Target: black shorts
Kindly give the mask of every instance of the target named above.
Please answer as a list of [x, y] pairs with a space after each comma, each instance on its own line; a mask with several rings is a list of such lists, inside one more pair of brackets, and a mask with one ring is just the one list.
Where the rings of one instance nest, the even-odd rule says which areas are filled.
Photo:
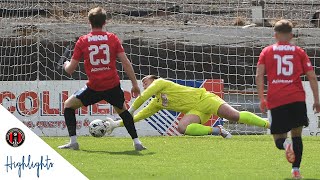
[[306, 102], [295, 102], [293, 103], [292, 103], [280, 106], [273, 109], [271, 109], [271, 134], [281, 134], [289, 132], [292, 128], [296, 128], [302, 126], [303, 126], [307, 127], [309, 124], [309, 120], [307, 116]]
[[95, 91], [86, 86], [80, 90], [74, 93], [74, 94], [76, 97], [76, 98], [80, 99], [83, 105], [86, 106], [94, 104], [102, 100], [104, 100], [111, 104], [112, 105], [120, 109], [123, 109], [123, 106], [125, 101], [124, 97], [124, 93], [120, 86], [120, 85], [111, 89], [103, 91]]

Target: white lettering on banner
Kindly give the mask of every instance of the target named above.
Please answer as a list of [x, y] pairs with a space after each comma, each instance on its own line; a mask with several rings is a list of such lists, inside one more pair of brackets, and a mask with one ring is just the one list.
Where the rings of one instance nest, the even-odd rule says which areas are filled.
[[[38, 94], [32, 91], [25, 91], [20, 94], [16, 94], [12, 92], [8, 91], [3, 91], [5, 92], [0, 92], [0, 103], [6, 106], [5, 104], [10, 104], [5, 108], [12, 113], [16, 112], [22, 116], [31, 116], [36, 114], [40, 111], [40, 116], [52, 116], [63, 115], [64, 103], [68, 97], [68, 91], [62, 91], [59, 95], [59, 99], [54, 99], [49, 96], [52, 96], [49, 91], [43, 91]], [[103, 100], [95, 104], [88, 107], [83, 107], [76, 111], [76, 114], [82, 116], [86, 115], [99, 116], [107, 114], [114, 114], [113, 110], [109, 104]], [[124, 91], [126, 102], [128, 102], [131, 100], [131, 93], [127, 91]], [[50, 105], [54, 103], [50, 102], [55, 100], [54, 104], [58, 104], [61, 105], [58, 107], [53, 107]], [[6, 102], [14, 102], [15, 106], [9, 103], [3, 103]], [[130, 106], [126, 103], [126, 106], [129, 107]], [[54, 94], [55, 92], [50, 91]]]
[[[66, 127], [65, 121], [63, 120], [59, 121], [37, 121], [34, 125], [33, 121], [31, 125], [31, 123], [28, 124], [33, 127], [37, 127], [41, 129], [46, 128], [56, 128], [65, 129]], [[81, 129], [83, 127], [88, 127], [90, 122], [88, 119], [86, 119], [82, 121], [80, 120], [76, 121], [76, 127], [77, 129]]]
[[274, 45], [273, 47], [273, 51], [295, 51], [295, 46], [287, 45]]
[[[64, 103], [72, 93], [76, 92], [82, 88], [87, 82], [87, 80], [63, 80], [53, 81], [17, 81], [3, 82], [3, 84], [0, 88], [0, 103], [25, 125], [25, 127], [30, 129], [39, 136], [68, 136], [68, 133], [63, 115]], [[102, 119], [109, 117], [115, 120], [119, 120], [120, 118], [115, 112], [113, 106], [104, 101], [91, 106], [81, 108], [76, 111], [77, 129], [77, 134], [81, 136], [84, 135], [89, 135], [88, 126], [89, 122], [95, 119]], [[163, 125], [161, 121], [160, 124], [155, 126], [151, 121], [142, 121], [136, 124], [136, 128], [140, 129], [139, 134], [142, 136], [156, 136], [161, 135], [159, 130]], [[127, 107], [133, 102], [130, 91], [131, 91], [132, 85], [130, 80], [121, 80], [121, 87], [123, 88], [125, 99], [125, 103]], [[129, 136], [125, 128], [117, 128], [112, 134], [112, 136]], [[142, 89], [142, 82], [138, 80], [139, 87]], [[212, 87], [213, 83], [208, 81], [208, 87]], [[143, 108], [146, 104], [145, 102], [137, 112]], [[176, 117], [172, 115], [174, 122]]]
[[282, 83], [286, 84], [293, 83], [293, 80], [287, 80], [279, 79], [275, 79], [277, 80], [273, 80], [272, 83], [273, 84], [277, 84]]
[[92, 35], [94, 36], [89, 36], [88, 38], [88, 42], [97, 41], [103, 41], [108, 40], [108, 36], [106, 35]]
[[[61, 120], [43, 121], [39, 120], [41, 121], [22, 121], [23, 124], [29, 128], [32, 129], [36, 128], [43, 129], [53, 128], [54, 129], [58, 128], [64, 130], [62, 129], [66, 129], [66, 125], [65, 120]], [[77, 120], [76, 123], [76, 127], [77, 129], [81, 129], [83, 127], [88, 127], [90, 122], [88, 118], [87, 118], [82, 121], [83, 120]]]

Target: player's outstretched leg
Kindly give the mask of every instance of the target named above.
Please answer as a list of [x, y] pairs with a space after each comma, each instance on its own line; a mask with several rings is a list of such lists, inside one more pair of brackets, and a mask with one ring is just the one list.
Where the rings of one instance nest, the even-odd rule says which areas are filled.
[[270, 124], [269, 121], [266, 120], [250, 112], [246, 111], [242, 111], [240, 112], [239, 113], [239, 118], [238, 122], [250, 125], [254, 125], [259, 127], [270, 128]]
[[[224, 138], [228, 139], [232, 137], [231, 133], [225, 129], [224, 128], [222, 125], [217, 125], [219, 126], [215, 126], [218, 127], [220, 130], [220, 134], [218, 135], [220, 135]], [[215, 127], [211, 127], [214, 128], [215, 128]]]
[[66, 108], [64, 111], [64, 115], [66, 124], [70, 138], [70, 142], [64, 145], [60, 146], [57, 147], [60, 149], [68, 149], [79, 150], [79, 144], [77, 143], [76, 132], [76, 125], [75, 110], [71, 108]]
[[302, 158], [303, 150], [303, 145], [301, 136], [303, 127], [297, 127], [299, 128], [294, 128], [291, 130], [292, 140], [293, 147], [293, 151], [295, 155], [295, 159], [293, 163], [292, 164], [292, 177], [296, 179], [301, 179], [302, 177], [300, 171], [300, 166]]
[[[107, 134], [111, 134], [114, 129], [118, 127], [123, 127], [124, 125], [123, 120], [116, 121], [112, 120], [114, 119], [108, 118], [104, 121], [109, 123], [109, 126], [107, 126]], [[134, 144], [135, 150], [139, 151], [144, 150], [147, 148], [143, 146], [140, 141], [135, 141], [134, 139]], [[133, 135], [135, 138], [134, 132]]]
[[144, 150], [147, 148], [143, 146], [138, 137], [137, 134], [133, 119], [132, 115], [130, 114], [128, 110], [125, 110], [121, 112], [121, 110], [117, 109], [122, 113], [119, 113], [119, 116], [123, 119], [123, 123], [128, 132], [133, 140], [134, 144], [135, 150], [139, 151]]
[[218, 110], [218, 116], [233, 121], [250, 125], [254, 125], [260, 127], [270, 128], [270, 123], [266, 120], [250, 112], [246, 111], [242, 111], [240, 112], [235, 109], [226, 103], [220, 106]]
[[293, 150], [293, 147], [291, 142], [287, 137], [287, 133], [282, 133], [284, 134], [273, 134], [274, 140], [276, 147], [280, 150], [285, 150], [285, 154], [286, 158], [287, 159], [289, 163], [293, 163], [295, 160], [295, 154]]
[[196, 136], [213, 135], [220, 135], [224, 138], [231, 138], [232, 136], [228, 131], [223, 128], [224, 127], [220, 125], [215, 127], [205, 126], [197, 123], [193, 123], [189, 125], [188, 125], [184, 132], [180, 130], [179, 132], [182, 133], [186, 134], [184, 135]]
[[[195, 123], [191, 123], [190, 125], [188, 120], [185, 124], [183, 119], [179, 124], [179, 129], [178, 129], [180, 133], [192, 136], [214, 135], [220, 135], [225, 138], [231, 138], [232, 136], [231, 134], [220, 125], [215, 127], [206, 126], [199, 124], [200, 122], [200, 120], [198, 120], [198, 117], [190, 117], [196, 120]], [[114, 129], [118, 127], [123, 127], [124, 125], [123, 120], [115, 121], [109, 118], [108, 117], [105, 121], [109, 123], [107, 124], [110, 124], [107, 129], [107, 133], [110, 134], [111, 134]], [[186, 118], [192, 116], [197, 116], [195, 115], [187, 115], [183, 118]]]
[[64, 145], [58, 147], [58, 148], [63, 149], [70, 149], [77, 150], [79, 149], [79, 145], [77, 141], [76, 130], [76, 124], [75, 109], [79, 108], [79, 107], [83, 106], [82, 102], [77, 98], [74, 96], [70, 96], [66, 101], [65, 103], [64, 116], [66, 124], [70, 138], [70, 142]]
[[208, 126], [205, 126], [201, 124], [200, 125], [201, 121], [199, 116], [194, 114], [186, 114], [179, 122], [178, 127], [178, 131], [182, 134], [193, 136], [213, 135], [220, 135], [225, 138], [231, 138], [231, 134], [227, 131], [221, 126], [212, 127]]
[[115, 128], [120, 127], [124, 127], [124, 125], [123, 120], [119, 120], [115, 121], [113, 119], [109, 118], [108, 118], [103, 121], [108, 122], [109, 126], [107, 126], [107, 130], [106, 130], [108, 135], [110, 135], [113, 131]]

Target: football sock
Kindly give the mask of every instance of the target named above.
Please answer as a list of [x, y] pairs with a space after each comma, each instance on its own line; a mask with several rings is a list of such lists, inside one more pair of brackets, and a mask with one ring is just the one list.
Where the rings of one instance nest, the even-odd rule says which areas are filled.
[[299, 168], [297, 167], [293, 167], [292, 170], [298, 170], [299, 172]]
[[[123, 127], [124, 125], [123, 120], [118, 120], [120, 121], [115, 121], [118, 128], [119, 127]], [[137, 120], [133, 119], [134, 123], [138, 122], [140, 120]]]
[[65, 108], [64, 112], [64, 116], [66, 124], [68, 131], [70, 137], [76, 135], [76, 123], [75, 110], [71, 108]]
[[265, 120], [262, 118], [250, 112], [246, 111], [241, 111], [240, 114], [239, 120], [238, 122], [250, 125], [255, 125], [255, 126], [268, 128], [270, 127], [270, 123], [266, 120]]
[[300, 137], [292, 137], [293, 148], [295, 155], [295, 160], [293, 164], [292, 162], [292, 167], [295, 168], [299, 168], [300, 166], [301, 161], [302, 157], [303, 147], [302, 138]]
[[288, 138], [287, 137], [283, 143], [283, 148], [285, 149], [288, 144], [292, 144], [291, 140]]
[[70, 144], [73, 144], [77, 142], [77, 136], [75, 135], [73, 136], [71, 136], [70, 139]]
[[134, 140], [133, 138], [134, 144], [141, 144], [140, 140], [138, 138], [134, 138]]
[[132, 139], [134, 139], [138, 137], [137, 134], [134, 123], [132, 115], [128, 112], [130, 111], [125, 110], [125, 111], [118, 115], [123, 119], [123, 123], [126, 128]]
[[285, 145], [284, 144], [286, 139], [284, 138], [280, 138], [275, 140], [275, 144], [278, 149], [283, 150], [285, 149]]
[[[200, 124], [194, 123], [188, 125], [185, 131], [185, 135], [195, 136], [199, 136], [208, 135], [212, 133], [212, 128], [209, 126], [205, 126]], [[219, 131], [220, 133], [220, 128]]]
[[221, 133], [221, 129], [218, 127], [211, 127], [212, 129], [212, 133], [210, 134], [215, 135], [220, 135]]

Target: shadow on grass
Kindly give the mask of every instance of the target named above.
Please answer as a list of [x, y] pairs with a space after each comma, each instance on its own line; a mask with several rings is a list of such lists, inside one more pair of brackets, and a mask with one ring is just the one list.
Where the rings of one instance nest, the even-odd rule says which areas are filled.
[[117, 152], [113, 151], [109, 151], [93, 150], [79, 150], [81, 151], [89, 153], [97, 153], [104, 154], [106, 153], [112, 155], [128, 155], [139, 156], [152, 155], [156, 153], [154, 152], [142, 153], [139, 151], [132, 150], [130, 151], [121, 151]]

